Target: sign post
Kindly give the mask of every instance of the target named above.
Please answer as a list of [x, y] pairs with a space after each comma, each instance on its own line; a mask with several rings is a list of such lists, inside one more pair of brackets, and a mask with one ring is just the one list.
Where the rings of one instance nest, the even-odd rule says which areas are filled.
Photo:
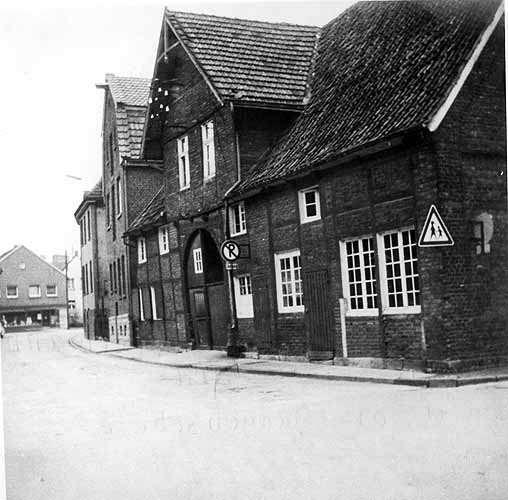
[[227, 271], [229, 292], [229, 301], [231, 320], [231, 326], [228, 333], [227, 350], [228, 357], [233, 357], [237, 358], [242, 356], [242, 350], [238, 344], [238, 327], [234, 285], [233, 276], [233, 270], [236, 266], [235, 261], [240, 257], [240, 247], [236, 241], [228, 239], [221, 244], [220, 251], [222, 257], [226, 264], [225, 266]]

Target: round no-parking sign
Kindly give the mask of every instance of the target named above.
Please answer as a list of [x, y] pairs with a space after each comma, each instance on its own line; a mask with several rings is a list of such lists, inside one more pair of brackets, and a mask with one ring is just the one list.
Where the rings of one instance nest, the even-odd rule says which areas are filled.
[[239, 258], [240, 254], [240, 247], [236, 241], [232, 240], [225, 240], [221, 245], [220, 250], [222, 258], [228, 262], [234, 262]]

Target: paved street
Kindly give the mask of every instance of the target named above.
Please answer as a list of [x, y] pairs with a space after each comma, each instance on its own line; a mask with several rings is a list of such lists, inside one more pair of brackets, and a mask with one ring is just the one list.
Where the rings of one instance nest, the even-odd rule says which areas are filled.
[[508, 492], [508, 382], [504, 382], [448, 389], [427, 389], [387, 385], [316, 380], [183, 369], [146, 364], [104, 354], [91, 354], [69, 347], [66, 331], [48, 330], [37, 333], [7, 335], [2, 344], [2, 365], [6, 459], [7, 495], [8, 500], [60, 500], [253, 499], [440, 500], [506, 500]]

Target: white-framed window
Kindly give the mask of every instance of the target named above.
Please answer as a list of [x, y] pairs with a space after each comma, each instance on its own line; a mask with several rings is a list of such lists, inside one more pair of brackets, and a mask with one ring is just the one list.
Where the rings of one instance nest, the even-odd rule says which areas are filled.
[[230, 232], [231, 236], [236, 236], [247, 232], [246, 223], [246, 219], [244, 201], [239, 203], [235, 204], [230, 207]]
[[46, 296], [51, 297], [57, 297], [58, 295], [57, 290], [57, 286], [55, 285], [46, 285]]
[[299, 249], [294, 251], [279, 253], [275, 254], [275, 267], [277, 291], [277, 295], [278, 309], [279, 313], [304, 312], [303, 295], [301, 274], [300, 253]]
[[193, 254], [194, 270], [196, 274], [200, 274], [203, 273], [203, 267], [202, 252], [201, 248], [197, 248], [193, 250]]
[[155, 289], [152, 285], [150, 288], [150, 297], [151, 305], [152, 319], [156, 320], [159, 319], [157, 314], [157, 310], [156, 297]]
[[144, 263], [147, 261], [146, 254], [146, 240], [144, 237], [140, 237], [137, 241], [138, 251], [138, 263]]
[[139, 314], [139, 317], [140, 321], [144, 321], [145, 319], [144, 311], [143, 296], [142, 290], [140, 287], [138, 290]]
[[179, 180], [180, 190], [186, 189], [190, 187], [190, 172], [189, 153], [189, 149], [188, 136], [183, 136], [177, 140], [177, 148], [179, 171]]
[[301, 223], [306, 223], [319, 220], [321, 219], [320, 206], [320, 201], [318, 187], [314, 185], [314, 187], [299, 191], [298, 193], [300, 217]]
[[9, 298], [18, 298], [18, 287], [14, 285], [7, 285], [6, 290], [6, 297]]
[[41, 297], [41, 289], [40, 285], [30, 285], [29, 288], [29, 297], [32, 298], [37, 298]]
[[216, 174], [215, 161], [214, 138], [214, 128], [213, 121], [209, 121], [201, 126], [202, 138], [203, 160], [203, 174], [205, 180], [213, 178]]
[[163, 226], [158, 229], [159, 240], [159, 250], [161, 255], [165, 254], [169, 252], [169, 226]]
[[340, 242], [343, 294], [346, 299], [348, 304], [347, 313], [349, 316], [362, 315], [378, 315], [376, 280], [376, 271], [374, 241], [374, 237], [370, 236], [365, 236], [360, 238], [352, 239]]
[[421, 313], [416, 236], [414, 227], [399, 230], [386, 232], [378, 235], [379, 261], [383, 312], [388, 314], [407, 313]]
[[118, 177], [116, 183], [116, 208], [117, 218], [119, 218], [122, 214], [122, 192], [121, 181], [120, 177]]
[[235, 299], [238, 318], [251, 318], [254, 316], [253, 309], [252, 290], [251, 277], [249, 274], [234, 276], [235, 295]]

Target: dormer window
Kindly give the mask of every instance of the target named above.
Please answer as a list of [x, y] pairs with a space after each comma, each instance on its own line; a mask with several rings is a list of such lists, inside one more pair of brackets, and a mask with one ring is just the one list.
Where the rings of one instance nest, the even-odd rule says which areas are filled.
[[210, 121], [201, 126], [202, 136], [203, 162], [203, 169], [204, 181], [215, 177], [216, 172], [215, 163], [214, 136], [214, 128], [213, 121]]

